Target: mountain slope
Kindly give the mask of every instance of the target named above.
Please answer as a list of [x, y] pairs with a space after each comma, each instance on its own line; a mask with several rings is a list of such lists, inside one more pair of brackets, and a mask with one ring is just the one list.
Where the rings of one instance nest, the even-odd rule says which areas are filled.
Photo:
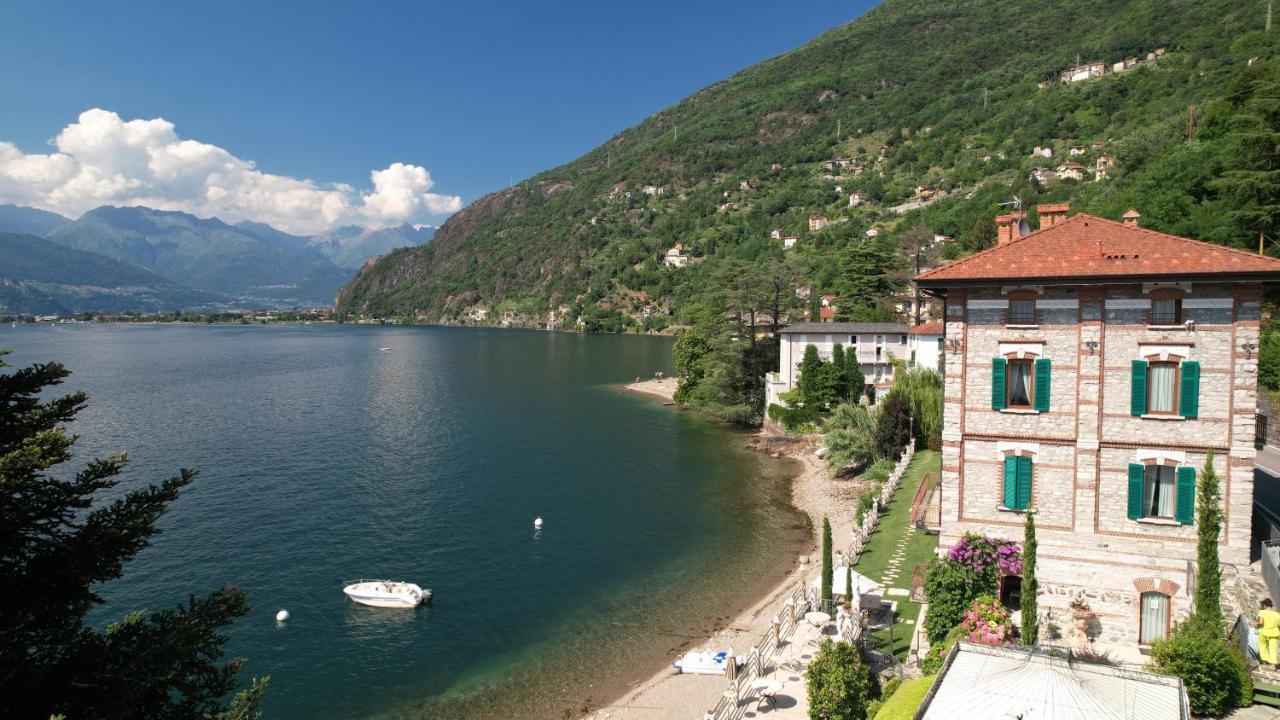
[[7, 233], [22, 233], [45, 237], [51, 232], [73, 222], [63, 216], [33, 208], [5, 204], [0, 206], [0, 232]]
[[105, 256], [69, 248], [29, 234], [0, 233], [0, 314], [59, 314], [83, 312], [119, 312], [130, 311], [153, 312], [224, 307], [228, 301], [213, 294], [180, 286], [149, 271]]
[[[348, 315], [414, 316], [438, 323], [481, 317], [518, 323], [575, 326], [639, 325], [653, 308], [679, 313], [692, 305], [714, 303], [741, 268], [769, 271], [789, 284], [850, 298], [849, 306], [871, 307], [899, 282], [863, 282], [857, 276], [870, 256], [897, 257], [905, 230], [923, 222], [929, 232], [957, 238], [947, 253], [968, 252], [991, 241], [990, 217], [1015, 196], [1026, 204], [1062, 200], [1099, 214], [1117, 216], [1127, 204], [1141, 205], [1148, 226], [1243, 246], [1263, 230], [1275, 235], [1280, 215], [1246, 214], [1250, 201], [1210, 177], [1244, 170], [1226, 115], [1275, 77], [1276, 35], [1262, 32], [1264, 7], [1242, 0], [1082, 0], [1017, 2], [889, 0], [860, 19], [831, 30], [803, 47], [751, 67], [652, 116], [577, 160], [480, 199], [449, 219], [429, 245], [390, 253], [362, 270], [338, 296], [337, 310]], [[1067, 84], [1057, 78], [1080, 59], [1111, 64], [1133, 58], [1139, 62], [1122, 73]], [[663, 267], [662, 253], [679, 242], [692, 257], [686, 268]], [[1090, 173], [1102, 155], [1116, 160], [1105, 181]], [[801, 238], [790, 252], [769, 234], [774, 230]], [[1186, 141], [1188, 107], [1197, 106], [1192, 140]], [[1077, 159], [1088, 163], [1077, 181], [1071, 167], [1055, 167]], [[829, 217], [830, 228], [811, 229], [809, 217]], [[887, 278], [906, 275], [901, 266], [876, 269]], [[789, 291], [777, 310], [786, 313], [795, 300]], [[1052, 157], [1030, 155], [1036, 146], [1049, 147]]]
[[322, 305], [331, 302], [335, 291], [350, 277], [350, 272], [309, 251], [273, 245], [248, 232], [214, 219], [201, 219], [185, 213], [134, 207], [104, 207], [92, 210], [73, 223], [51, 232], [48, 239], [71, 248], [93, 252], [146, 268], [174, 282], [205, 291], [230, 296], [246, 305], [267, 306]]

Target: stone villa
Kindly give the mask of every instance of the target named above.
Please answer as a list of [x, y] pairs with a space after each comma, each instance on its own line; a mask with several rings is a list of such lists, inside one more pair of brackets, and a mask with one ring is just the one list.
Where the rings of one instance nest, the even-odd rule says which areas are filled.
[[[947, 548], [969, 531], [1021, 540], [1026, 511], [1036, 512], [1041, 610], [1063, 625], [1071, 599], [1085, 597], [1096, 617], [1095, 633], [1105, 646], [1140, 649], [1164, 634], [1190, 610], [1196, 552], [1196, 483], [1210, 451], [1223, 490], [1224, 518], [1221, 561], [1245, 570], [1249, 566], [1254, 477], [1254, 441], [1261, 284], [1280, 280], [1280, 260], [1141, 228], [1137, 211], [1127, 212], [1123, 223], [1083, 214], [1069, 215], [1067, 205], [1040, 206], [1040, 230], [1029, 232], [1022, 212], [998, 217], [998, 246], [916, 276], [921, 289], [945, 301], [945, 362], [941, 547]], [[1020, 578], [1002, 580], [1002, 597], [1016, 602]]]

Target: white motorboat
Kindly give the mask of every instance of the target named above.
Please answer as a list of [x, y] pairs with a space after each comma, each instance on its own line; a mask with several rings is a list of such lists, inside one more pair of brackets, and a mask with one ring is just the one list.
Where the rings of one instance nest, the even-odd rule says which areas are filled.
[[393, 608], [413, 608], [420, 604], [431, 600], [432, 594], [429, 589], [424, 590], [417, 584], [399, 581], [381, 580], [356, 580], [348, 583], [343, 590], [344, 594], [354, 602], [374, 607]]

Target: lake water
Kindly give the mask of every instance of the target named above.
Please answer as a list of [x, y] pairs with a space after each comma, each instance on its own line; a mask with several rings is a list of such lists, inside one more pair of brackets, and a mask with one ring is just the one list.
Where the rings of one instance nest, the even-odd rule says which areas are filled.
[[[103, 593], [109, 602], [93, 618], [101, 624], [133, 608], [163, 608], [229, 581], [247, 590], [253, 610], [230, 629], [229, 654], [248, 658], [247, 674], [272, 676], [264, 709], [269, 718], [559, 717], [607, 702], [628, 681], [664, 665], [672, 651], [778, 581], [807, 537], [807, 523], [786, 503], [791, 466], [742, 449], [746, 437], [616, 389], [616, 384], [670, 368], [670, 339], [448, 328], [324, 326], [43, 326], [0, 327], [0, 343], [15, 366], [56, 359], [74, 372], [66, 388], [87, 390], [91, 402], [72, 429], [81, 435], [78, 460], [127, 448], [131, 460], [125, 488], [157, 480], [187, 466], [201, 473], [161, 522], [165, 530]], [[344, 601], [342, 581], [361, 577], [407, 578], [435, 591], [435, 604], [410, 611], [369, 609]], [[278, 629], [273, 615], [285, 607], [293, 618]], [[546, 519], [540, 534], [531, 527], [536, 514]]]

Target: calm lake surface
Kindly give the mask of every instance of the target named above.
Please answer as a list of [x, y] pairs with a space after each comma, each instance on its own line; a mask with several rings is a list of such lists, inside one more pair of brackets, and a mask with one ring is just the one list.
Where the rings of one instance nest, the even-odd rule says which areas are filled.
[[[15, 366], [56, 359], [74, 372], [65, 388], [87, 390], [91, 402], [72, 429], [81, 435], [77, 460], [127, 448], [131, 462], [124, 487], [137, 487], [191, 466], [201, 473], [161, 522], [166, 531], [103, 591], [108, 603], [94, 618], [102, 624], [134, 608], [160, 609], [229, 581], [247, 590], [253, 610], [230, 629], [229, 654], [248, 658], [247, 674], [271, 676], [265, 708], [268, 718], [560, 717], [608, 702], [621, 688], [667, 662], [670, 652], [778, 581], [807, 537], [807, 524], [786, 502], [792, 466], [741, 449], [746, 437], [616, 390], [615, 384], [670, 368], [671, 339], [449, 328], [317, 326], [0, 326], [0, 343]], [[344, 601], [342, 581], [362, 577], [407, 578], [435, 591], [435, 605], [412, 611], [369, 609]], [[278, 629], [273, 615], [285, 607], [293, 618]], [[546, 521], [540, 534], [531, 527], [536, 514]]]

